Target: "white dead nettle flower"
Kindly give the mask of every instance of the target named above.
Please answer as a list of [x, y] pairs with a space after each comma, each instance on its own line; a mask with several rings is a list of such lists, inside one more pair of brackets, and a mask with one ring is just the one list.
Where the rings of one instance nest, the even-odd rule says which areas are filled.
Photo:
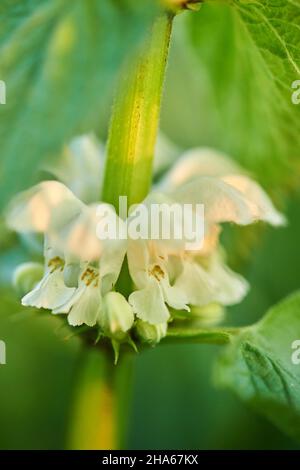
[[189, 310], [188, 303], [185, 293], [171, 284], [168, 267], [168, 257], [165, 252], [159, 250], [159, 244], [154, 241], [138, 240], [129, 240], [127, 254], [130, 274], [138, 290], [131, 293], [128, 300], [138, 318], [153, 325], [164, 323], [170, 318], [169, 307], [180, 310]]
[[104, 163], [104, 149], [102, 145], [93, 134], [79, 136], [73, 139], [68, 146], [65, 147], [61, 158], [53, 164], [49, 164], [44, 167], [45, 171], [67, 186], [80, 200], [87, 204], [93, 203], [98, 200], [101, 193], [101, 187]]
[[[155, 204], [203, 204], [205, 217], [204, 232], [204, 244], [189, 252], [185, 239], [175, 237], [178, 228], [183, 222], [182, 217], [175, 216], [169, 239], [158, 238], [136, 239], [130, 232], [130, 225], [121, 220], [111, 206], [104, 204], [85, 204], [98, 199], [102, 156], [94, 140], [89, 137], [83, 137], [74, 140], [65, 155], [66, 161], [58, 170], [47, 169], [72, 187], [72, 191], [59, 181], [46, 181], [17, 196], [11, 203], [7, 212], [7, 223], [13, 229], [22, 233], [40, 232], [45, 235], [44, 254], [45, 260], [44, 275], [31, 291], [23, 297], [22, 304], [49, 309], [55, 314], [67, 314], [70, 325], [99, 325], [105, 335], [115, 341], [122, 341], [128, 337], [129, 330], [134, 326], [137, 335], [145, 341], [153, 344], [160, 341], [166, 334], [168, 323], [174, 316], [175, 309], [180, 317], [192, 319], [208, 316], [221, 317], [218, 307], [239, 302], [247, 292], [248, 284], [244, 279], [226, 266], [219, 242], [220, 224], [227, 222], [245, 225], [262, 220], [274, 225], [282, 225], [285, 221], [261, 187], [243, 173], [241, 169], [222, 154], [209, 149], [196, 149], [186, 153], [142, 204], [148, 208]], [[129, 272], [134, 283], [134, 290], [127, 300], [119, 293], [112, 291], [117, 281], [126, 251], [128, 259]], [[121, 228], [122, 237], [105, 239], [99, 231], [106, 232], [106, 225], [109, 221], [114, 226]], [[151, 234], [151, 219], [149, 211], [141, 224], [141, 232]], [[136, 207], [129, 215], [127, 222], [134, 221]], [[128, 241], [124, 234], [128, 227]], [[137, 318], [134, 325], [134, 314]]]
[[209, 149], [196, 149], [186, 153], [158, 186], [161, 200], [163, 190], [167, 201], [183, 204], [203, 204], [205, 212], [205, 232], [204, 243], [198, 250], [188, 251], [179, 244], [174, 251], [174, 240], [153, 240], [149, 242], [129, 242], [128, 251], [129, 269], [137, 290], [130, 295], [129, 301], [138, 317], [153, 325], [164, 323], [171, 317], [166, 304], [170, 307], [180, 310], [184, 309], [189, 310], [189, 306], [203, 307], [212, 303], [228, 305], [240, 302], [247, 292], [248, 284], [241, 276], [235, 273], [226, 266], [219, 244], [220, 223], [231, 222], [242, 225], [246, 225], [262, 220], [275, 226], [284, 225], [285, 218], [275, 209], [271, 201], [262, 188], [246, 175], [242, 174], [242, 170], [222, 154]]
[[[86, 205], [77, 198], [66, 186], [56, 181], [48, 181], [39, 184], [31, 189], [20, 194], [11, 203], [7, 212], [7, 223], [13, 229], [19, 232], [41, 232], [45, 234], [45, 273], [41, 281], [22, 300], [23, 305], [28, 305], [52, 310], [53, 314], [60, 313], [68, 314], [68, 320], [71, 325], [95, 325], [101, 312], [103, 296], [112, 289], [118, 277], [126, 251], [126, 240], [99, 240], [99, 229], [101, 222], [97, 209], [99, 205]], [[112, 219], [118, 219], [118, 224], [122, 224], [112, 207], [105, 204], [105, 212]]]

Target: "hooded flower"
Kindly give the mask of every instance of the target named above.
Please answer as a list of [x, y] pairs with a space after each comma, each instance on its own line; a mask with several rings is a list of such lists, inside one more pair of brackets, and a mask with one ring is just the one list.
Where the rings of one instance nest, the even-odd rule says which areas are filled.
[[168, 260], [167, 255], [163, 252], [159, 251], [159, 244], [153, 241], [135, 240], [129, 242], [128, 251], [128, 259], [130, 274], [135, 284], [138, 289], [129, 296], [129, 301], [137, 317], [153, 325], [166, 322], [171, 317], [167, 306], [176, 309], [183, 310], [181, 309], [189, 310], [185, 294], [179, 289], [171, 284], [168, 269]]
[[96, 201], [101, 193], [101, 187], [104, 162], [104, 150], [102, 145], [93, 134], [79, 136], [73, 139], [68, 146], [64, 147], [62, 158], [54, 164], [48, 165], [44, 168], [45, 171], [67, 186], [78, 198], [86, 203], [92, 203]]
[[118, 278], [126, 250], [126, 239], [108, 240], [99, 233], [104, 227], [102, 217], [105, 213], [119, 225], [123, 224], [111, 207], [105, 204], [93, 204], [88, 206], [78, 199], [66, 186], [56, 181], [46, 181], [18, 195], [11, 203], [7, 212], [7, 221], [9, 226], [19, 232], [42, 232], [45, 236], [45, 246], [44, 250], [45, 264], [44, 276], [41, 280], [22, 300], [23, 305], [49, 309], [54, 313], [63, 313], [68, 314], [68, 320], [71, 325], [95, 325], [101, 312], [102, 297], [112, 289]]
[[[15, 197], [7, 210], [7, 223], [13, 229], [22, 233], [44, 233], [44, 276], [22, 299], [22, 304], [51, 310], [53, 314], [67, 314], [69, 323], [74, 326], [85, 324], [89, 326], [97, 325], [101, 332], [116, 342], [130, 340], [129, 333], [133, 326], [137, 336], [147, 342], [154, 344], [166, 335], [168, 326], [175, 317], [192, 321], [213, 311], [216, 318], [221, 318], [222, 307], [240, 302], [247, 292], [248, 283], [226, 265], [225, 254], [219, 242], [221, 227], [224, 222], [246, 225], [262, 220], [276, 226], [284, 224], [286, 220], [275, 208], [263, 189], [226, 156], [211, 149], [195, 149], [185, 153], [142, 203], [129, 212], [127, 221], [121, 220], [111, 206], [103, 203], [95, 204], [99, 190], [98, 184], [102, 163], [100, 147], [92, 137], [82, 137], [74, 140], [66, 152], [60, 168], [47, 170], [65, 182], [70, 188], [58, 181], [45, 181]], [[192, 213], [198, 203], [204, 206], [203, 242], [191, 249], [182, 226], [186, 219], [176, 214], [170, 222], [170, 237], [153, 236], [152, 228], [157, 233], [156, 223], [151, 219], [149, 209], [156, 204], [188, 204]], [[128, 298], [114, 291], [126, 252], [133, 288]], [[107, 225], [120, 228], [117, 237], [108, 236]], [[146, 208], [146, 216], [136, 222], [136, 215], [141, 207]], [[136, 237], [131, 230], [132, 224], [139, 227], [140, 233], [147, 236]], [[184, 234], [182, 238], [177, 237], [178, 230]], [[200, 217], [196, 210], [195, 217]]]
[[[155, 189], [160, 190], [159, 199], [165, 198], [169, 203], [191, 204], [194, 206], [200, 203], [204, 205], [205, 216], [204, 221], [204, 242], [198, 250], [187, 250], [185, 244], [174, 245], [174, 239], [167, 241], [157, 240], [141, 243], [129, 243], [128, 252], [129, 269], [137, 290], [130, 295], [129, 301], [138, 317], [152, 325], [164, 323], [170, 318], [168, 306], [174, 309], [189, 311], [189, 307], [202, 307], [213, 303], [228, 305], [240, 302], [248, 291], [248, 283], [240, 275], [235, 273], [225, 264], [224, 254], [219, 244], [220, 223], [231, 222], [241, 225], [246, 225], [262, 220], [275, 226], [284, 225], [285, 218], [275, 209], [271, 201], [262, 188], [249, 177], [236, 165], [224, 155], [209, 149], [195, 149], [184, 154], [175, 166]], [[158, 198], [157, 193], [150, 196], [152, 201]], [[183, 222], [175, 219], [174, 225]]]

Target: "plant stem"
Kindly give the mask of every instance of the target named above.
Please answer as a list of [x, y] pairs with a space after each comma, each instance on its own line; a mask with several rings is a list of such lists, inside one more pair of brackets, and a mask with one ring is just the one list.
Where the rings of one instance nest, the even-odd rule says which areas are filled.
[[[121, 74], [114, 104], [109, 132], [103, 190], [101, 199], [113, 205], [119, 212], [119, 196], [126, 196], [128, 209], [133, 204], [140, 203], [147, 195], [151, 186], [152, 178], [152, 165], [159, 121], [162, 93], [167, 61], [174, 13], [164, 12], [155, 21], [146, 42], [138, 52], [138, 56], [133, 62], [129, 61]], [[118, 291], [122, 293], [127, 297], [130, 292], [131, 286], [126, 258], [118, 282]]]
[[152, 164], [159, 120], [162, 91], [168, 54], [172, 26], [173, 14], [166, 12], [159, 16], [155, 21], [148, 39], [139, 52], [138, 57], [133, 63], [129, 62], [121, 75], [113, 110], [108, 141], [102, 200], [114, 205], [118, 211], [119, 196], [127, 196], [128, 207], [133, 204], [142, 202], [150, 189], [152, 178]]
[[85, 349], [83, 360], [77, 380], [77, 388], [75, 393], [71, 411], [71, 422], [70, 433], [68, 437], [68, 448], [75, 450], [111, 450], [124, 448], [126, 444], [126, 428], [129, 410], [129, 397], [131, 390], [132, 367], [134, 358], [132, 354], [124, 354], [120, 359], [118, 366], [114, 365], [112, 356], [98, 350]]
[[[119, 196], [127, 196], [127, 207], [143, 200], [150, 189], [152, 178], [152, 165], [160, 112], [161, 99], [172, 25], [173, 13], [164, 12], [155, 20], [146, 42], [138, 52], [138, 57], [132, 62], [127, 62], [120, 79], [113, 110], [108, 141], [106, 164], [104, 176], [103, 193], [100, 200], [113, 204], [118, 212]], [[76, 394], [70, 439], [70, 447], [74, 449], [112, 449], [121, 448], [125, 445], [130, 397], [130, 388], [133, 356], [123, 353], [117, 366], [113, 366], [113, 360], [104, 350], [101, 356], [98, 351], [92, 351], [87, 358], [79, 382], [79, 389]], [[118, 291], [125, 293], [131, 281], [125, 266], [122, 271]]]

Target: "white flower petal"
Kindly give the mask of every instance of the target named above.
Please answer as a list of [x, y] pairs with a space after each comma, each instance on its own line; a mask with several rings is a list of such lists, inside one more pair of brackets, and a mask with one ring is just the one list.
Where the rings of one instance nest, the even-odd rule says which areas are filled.
[[91, 261], [99, 259], [103, 250], [103, 243], [97, 236], [97, 225], [98, 221], [97, 212], [97, 208], [96, 204], [91, 206], [85, 206], [75, 219], [73, 219], [70, 223], [66, 224], [59, 230], [53, 231], [52, 235], [57, 245], [61, 247], [67, 253], [83, 261]]
[[159, 188], [168, 191], [172, 191], [186, 183], [202, 176], [213, 176], [218, 177], [230, 174], [243, 173], [239, 166], [223, 153], [210, 148], [196, 148], [187, 151], [183, 154], [159, 185]]
[[202, 266], [191, 259], [187, 259], [184, 263], [184, 267], [182, 272], [174, 284], [177, 289], [184, 293], [185, 296], [189, 305], [200, 305], [198, 306], [206, 305], [214, 301], [216, 296], [217, 286], [211, 277]]
[[158, 281], [154, 278], [149, 277], [148, 283], [144, 289], [138, 290], [134, 292], [130, 295], [128, 300], [133, 309], [134, 313], [141, 319], [153, 325], [163, 323], [167, 321], [170, 315], [168, 310], [165, 304], [163, 295]]
[[104, 152], [103, 148], [94, 135], [83, 135], [73, 139], [65, 149], [60, 160], [54, 164], [46, 166], [45, 170], [54, 176], [69, 187], [79, 199], [87, 203], [97, 201], [101, 192], [101, 176], [103, 171], [104, 161]]
[[217, 287], [216, 291], [216, 295], [214, 301], [219, 302], [224, 305], [233, 305], [240, 302], [244, 298], [247, 293], [249, 289], [249, 285], [247, 281], [240, 275], [234, 272], [227, 266], [223, 263], [218, 255], [215, 255], [212, 259], [208, 269], [208, 273], [213, 280]]
[[150, 256], [148, 243], [144, 240], [129, 240], [128, 245], [127, 256], [130, 275], [135, 285], [139, 288], [145, 287], [148, 281], [148, 271], [150, 264]]
[[95, 325], [99, 317], [101, 311], [102, 303], [102, 299], [101, 292], [99, 286], [94, 283], [90, 284], [92, 285], [87, 286], [81, 294], [78, 300], [74, 304], [68, 316], [68, 323], [73, 326], [79, 326], [85, 324], [91, 327]]
[[71, 309], [79, 300], [85, 291], [86, 289], [86, 285], [84, 282], [80, 281], [78, 287], [73, 289], [73, 293], [71, 297], [65, 301], [66, 302], [61, 303], [54, 308], [52, 309], [52, 313], [55, 314], [65, 313], [65, 314], [69, 313]]
[[46, 232], [51, 229], [59, 227], [66, 223], [79, 214], [82, 209], [83, 205], [66, 186], [56, 181], [45, 181], [17, 195], [9, 204], [6, 213], [6, 222], [10, 228], [19, 232]]
[[160, 280], [161, 289], [162, 289], [165, 302], [171, 307], [178, 310], [185, 310], [189, 311], [189, 307], [187, 306], [188, 300], [185, 294], [182, 290], [177, 288], [177, 286], [171, 286], [168, 279], [164, 278], [165, 279]]
[[256, 214], [256, 220], [264, 220], [272, 225], [277, 226], [284, 225], [286, 221], [285, 217], [275, 209], [271, 200], [262, 188], [255, 182], [248, 177], [243, 175], [230, 175], [222, 178], [225, 182], [229, 184], [238, 190], [249, 200], [252, 205], [253, 209], [253, 213]]
[[39, 308], [50, 309], [54, 309], [66, 302], [73, 296], [75, 289], [66, 287], [64, 283], [63, 275], [63, 271], [61, 269], [57, 269], [51, 273], [52, 272], [47, 272], [41, 281], [36, 285], [34, 289], [22, 298], [22, 304], [25, 306], [31, 306]]
[[204, 204], [204, 209], [206, 225], [206, 233], [213, 223], [230, 222], [234, 222], [241, 225], [247, 225], [257, 220], [257, 207], [242, 193], [231, 185], [220, 179], [212, 177], [200, 177], [199, 180], [195, 180], [182, 186], [172, 193], [173, 198], [177, 201], [183, 203], [195, 204], [200, 203]]
[[182, 273], [176, 281], [175, 286], [184, 292], [190, 305], [199, 306], [203, 306], [215, 302], [225, 305], [231, 305], [240, 302], [247, 293], [249, 287], [247, 282], [243, 277], [229, 269], [222, 261], [219, 255], [215, 254], [210, 259], [206, 260], [207, 266], [205, 268], [198, 262], [192, 258], [188, 259], [184, 262], [184, 268]]
[[[119, 276], [127, 249], [127, 230], [125, 222], [116, 214], [115, 209], [106, 204], [98, 205], [98, 214], [100, 218], [100, 222], [98, 225], [97, 237], [103, 238], [103, 249], [99, 263], [99, 271], [102, 282], [102, 290], [103, 294], [111, 290], [115, 284]], [[107, 234], [105, 228], [107, 223], [116, 228], [116, 233], [111, 233], [108, 238], [104, 238]], [[108, 217], [101, 217], [101, 207], [105, 207], [106, 205], [108, 209]]]
[[[103, 229], [104, 220], [99, 208], [109, 206], [106, 204], [94, 204], [84, 207], [77, 217], [59, 229], [51, 232], [52, 237], [56, 245], [64, 250], [65, 254], [78, 259], [84, 262], [97, 261], [101, 258], [101, 277], [112, 273], [113, 281], [115, 282], [119, 274], [123, 259], [125, 255], [127, 241], [123, 239], [118, 239], [118, 231], [116, 237], [111, 239], [103, 239]], [[121, 224], [121, 232], [124, 236], [124, 223], [117, 215], [114, 210], [110, 209], [109, 223], [117, 224]]]
[[126, 240], [112, 240], [109, 242], [104, 244], [104, 248], [99, 263], [99, 271], [102, 282], [102, 293], [104, 294], [108, 292], [113, 288], [117, 281], [120, 274], [126, 252], [127, 242]]

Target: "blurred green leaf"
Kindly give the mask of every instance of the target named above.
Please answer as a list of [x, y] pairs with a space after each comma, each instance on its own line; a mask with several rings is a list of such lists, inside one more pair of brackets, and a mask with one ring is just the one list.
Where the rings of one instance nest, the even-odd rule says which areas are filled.
[[276, 185], [280, 183], [292, 185], [291, 164], [296, 168], [300, 151], [299, 139], [300, 125], [300, 107], [292, 104], [292, 83], [300, 77], [300, 56], [299, 52], [300, 36], [299, 22], [300, 6], [299, 1], [265, 0], [254, 2], [236, 0], [227, 5], [216, 2], [205, 4], [199, 13], [191, 15], [187, 18], [188, 36], [193, 47], [194, 64], [198, 66], [199, 72], [195, 69], [194, 73], [205, 74], [208, 80], [202, 83], [208, 95], [212, 95], [215, 105], [215, 110], [205, 114], [205, 118], [213, 122], [216, 144], [229, 152], [248, 168], [256, 172], [262, 183]]
[[259, 49], [265, 64], [277, 86], [288, 91], [289, 95], [291, 90], [291, 80], [295, 79], [300, 77], [300, 30], [299, 26], [300, 14], [300, 5], [299, 0], [261, 0], [253, 2], [252, 0], [233, 0], [233, 4], [237, 9], [250, 34], [253, 41]]
[[234, 339], [224, 355], [220, 358], [216, 372], [217, 383], [230, 388], [242, 399], [268, 418], [282, 430], [300, 441], [300, 366], [292, 363], [292, 343], [300, 338], [300, 291], [286, 299], [271, 309], [264, 318], [253, 326], [245, 328], [243, 333]]
[[70, 2], [63, 0], [24, 1], [21, 6], [16, 0], [1, 2], [0, 13], [0, 78], [6, 82], [7, 92], [6, 105], [0, 107], [1, 128], [0, 133], [1, 148], [0, 181], [1, 190], [0, 197], [2, 208], [12, 194], [31, 184], [36, 177], [39, 161], [56, 154], [64, 143], [74, 135], [97, 128], [99, 115], [104, 103], [108, 96], [124, 57], [130, 55], [149, 27], [157, 3], [150, 0], [139, 2], [131, 0], [121, 0], [117, 2], [113, 0], [74, 0]]

